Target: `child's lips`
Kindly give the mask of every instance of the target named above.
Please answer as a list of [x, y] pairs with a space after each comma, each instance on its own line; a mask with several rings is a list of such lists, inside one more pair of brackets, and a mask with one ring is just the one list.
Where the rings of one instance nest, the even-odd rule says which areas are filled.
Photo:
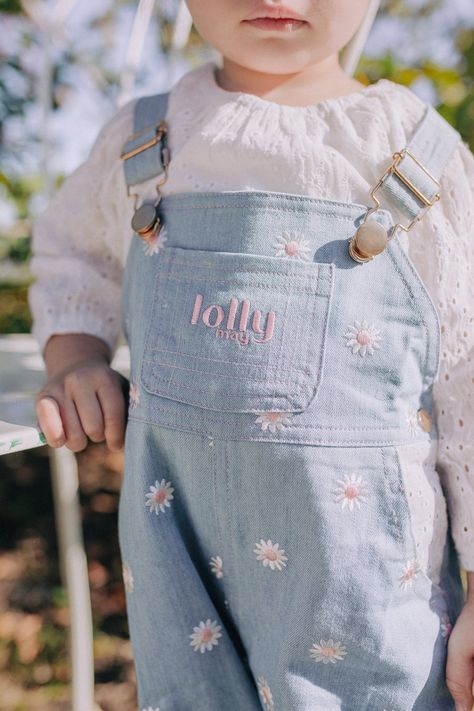
[[249, 20], [244, 20], [244, 22], [259, 29], [266, 30], [274, 30], [282, 32], [290, 32], [299, 29], [308, 23], [307, 22], [293, 18], [278, 18], [262, 17]]

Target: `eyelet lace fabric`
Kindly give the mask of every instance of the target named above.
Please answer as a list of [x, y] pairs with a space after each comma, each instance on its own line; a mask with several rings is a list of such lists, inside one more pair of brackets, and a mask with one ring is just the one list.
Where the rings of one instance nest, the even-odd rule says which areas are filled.
[[[168, 180], [162, 187], [162, 195], [188, 191], [262, 190], [300, 194], [325, 199], [370, 204], [370, 190], [388, 166], [392, 153], [405, 145], [422, 114], [426, 104], [411, 91], [385, 78], [359, 91], [302, 108], [278, 104], [250, 94], [226, 91], [216, 84], [213, 61], [188, 71], [172, 88], [167, 116], [171, 157]], [[132, 234], [130, 226], [134, 198], [127, 196], [120, 150], [131, 131], [134, 101], [130, 101], [103, 126], [86, 160], [68, 177], [34, 225], [30, 269], [35, 280], [28, 293], [33, 320], [32, 332], [42, 351], [51, 334], [85, 332], [103, 339], [114, 353], [120, 334], [120, 295], [123, 270]], [[463, 568], [474, 571], [474, 157], [461, 139], [441, 180], [442, 198], [408, 234], [397, 232], [437, 309], [441, 326], [441, 365], [434, 391], [434, 404], [440, 439], [435, 465], [447, 499], [454, 538]], [[155, 197], [154, 179], [138, 186], [138, 197]]]

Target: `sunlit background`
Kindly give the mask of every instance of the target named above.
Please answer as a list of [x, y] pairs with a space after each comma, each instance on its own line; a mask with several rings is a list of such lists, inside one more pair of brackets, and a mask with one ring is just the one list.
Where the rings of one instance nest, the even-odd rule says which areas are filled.
[[[0, 0], [0, 333], [28, 333], [32, 322], [27, 303], [31, 225], [63, 178], [83, 160], [104, 121], [112, 115], [124, 97], [124, 60], [137, 2], [94, 0], [78, 0], [64, 19], [52, 16], [56, 2]], [[0, 457], [0, 711], [57, 711], [68, 709], [67, 600], [59, 576], [47, 455], [45, 447]], [[410, 86], [417, 94], [434, 105], [474, 149], [474, 0], [388, 0], [382, 7], [355, 76], [366, 85], [382, 77]], [[135, 688], [116, 535], [116, 519], [122, 455], [108, 452], [103, 444], [92, 444], [79, 455], [82, 512], [94, 616], [97, 698], [104, 710], [134, 711]], [[174, 0], [159, 0], [155, 9], [136, 76], [135, 94], [165, 91], [188, 69], [216, 55], [193, 32], [185, 48], [173, 51], [170, 43], [178, 5]]]

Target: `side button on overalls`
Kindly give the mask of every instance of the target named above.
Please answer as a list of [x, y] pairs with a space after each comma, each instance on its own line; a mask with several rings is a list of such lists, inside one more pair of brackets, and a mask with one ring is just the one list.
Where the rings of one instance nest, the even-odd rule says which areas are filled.
[[[455, 711], [445, 680], [446, 638], [463, 605], [463, 591], [441, 485], [433, 468], [433, 488], [443, 503], [439, 520], [444, 543], [438, 567], [429, 574], [419, 559], [402, 465], [417, 447], [436, 453], [437, 431], [432, 415], [432, 387], [439, 370], [440, 329], [437, 311], [415, 268], [395, 235], [372, 259], [363, 257], [372, 247], [373, 224], [354, 235], [367, 222], [368, 206], [266, 191], [174, 193], [138, 208], [123, 280], [123, 329], [131, 351], [130, 400], [125, 441], [125, 470], [119, 510], [119, 535], [140, 709], [170, 711]], [[410, 221], [418, 219], [436, 193], [438, 181], [458, 136], [430, 106], [407, 146], [372, 197], [390, 199]], [[154, 95], [136, 102], [134, 135], [123, 148], [125, 175], [129, 187], [165, 172], [169, 157], [163, 127], [168, 95]], [[394, 233], [392, 213], [383, 207], [369, 212], [380, 235]]]

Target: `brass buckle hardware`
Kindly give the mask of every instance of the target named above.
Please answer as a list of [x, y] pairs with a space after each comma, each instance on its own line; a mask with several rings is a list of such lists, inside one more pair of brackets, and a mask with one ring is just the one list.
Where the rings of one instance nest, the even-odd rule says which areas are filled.
[[[405, 155], [410, 156], [426, 175], [440, 188], [440, 183], [415, 157], [408, 149], [405, 148], [401, 151], [393, 154], [393, 161], [372, 190], [370, 196], [376, 205], [368, 209], [363, 221], [349, 242], [348, 247], [349, 253], [352, 259], [360, 263], [368, 262], [385, 250], [389, 241], [394, 238], [397, 228], [402, 228], [406, 233], [423, 217], [427, 210], [435, 204], [440, 198], [440, 191], [436, 192], [432, 200], [423, 194], [400, 170], [398, 166]], [[369, 216], [373, 214], [381, 207], [381, 203], [376, 195], [377, 192], [390, 175], [395, 175], [408, 187], [424, 206], [416, 217], [407, 225], [397, 223], [391, 228], [390, 233], [380, 224], [373, 220], [368, 220]]]
[[[165, 140], [161, 148], [161, 159], [163, 170], [155, 184], [157, 199], [151, 204], [145, 201], [138, 207], [139, 194], [130, 190], [131, 186], [127, 183], [127, 197], [134, 197], [134, 214], [131, 221], [132, 230], [152, 248], [159, 237], [162, 226], [158, 210], [162, 198], [160, 187], [167, 181], [170, 153]], [[163, 119], [159, 124], [154, 126], [155, 136], [127, 152], [122, 152], [120, 156], [122, 160], [127, 160], [162, 141], [167, 135], [167, 124]], [[149, 126], [144, 129], [131, 135], [125, 144], [151, 131]]]
[[408, 149], [405, 148], [401, 151], [393, 154], [393, 162], [386, 171], [372, 190], [370, 195], [377, 206], [370, 209], [369, 214], [380, 208], [381, 204], [375, 194], [390, 175], [395, 174], [414, 194], [425, 206], [421, 213], [417, 216], [406, 226], [400, 223], [394, 224], [392, 235], [398, 227], [407, 232], [417, 223], [430, 207], [432, 207], [440, 198], [440, 194], [438, 191], [431, 200], [425, 195], [417, 189], [415, 185], [398, 169], [398, 165], [405, 155], [410, 156], [429, 178], [440, 188], [440, 183], [418, 160]]
[[[154, 127], [156, 133], [152, 138], [141, 145], [127, 152], [122, 152], [120, 156], [122, 160], [126, 160], [140, 153], [158, 143], [164, 138], [167, 133], [167, 123], [163, 120]], [[166, 182], [168, 175], [168, 167], [170, 156], [168, 146], [162, 147], [162, 154], [163, 174], [156, 184], [156, 188], [159, 198], [160, 194], [159, 187]], [[150, 131], [150, 127], [146, 127], [140, 131], [135, 133], [130, 136], [126, 143], [137, 138]], [[134, 205], [136, 209], [138, 200], [138, 193], [131, 193], [131, 186], [127, 184], [127, 193], [128, 197], [134, 196], [135, 200]]]
[[[126, 160], [134, 156], [160, 142], [167, 131], [166, 123], [162, 121], [154, 127], [156, 132], [152, 139], [141, 145], [125, 153], [121, 153], [121, 159]], [[146, 126], [146, 128], [136, 133], [129, 137], [128, 142], [139, 137], [145, 133], [149, 132], [150, 128]]]

